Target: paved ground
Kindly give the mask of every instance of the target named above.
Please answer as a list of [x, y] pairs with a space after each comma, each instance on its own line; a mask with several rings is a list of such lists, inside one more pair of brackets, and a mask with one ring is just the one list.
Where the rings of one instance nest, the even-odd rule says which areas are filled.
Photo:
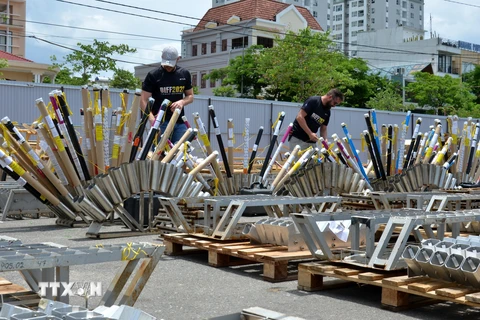
[[[399, 313], [395, 313], [381, 309], [380, 300], [380, 288], [365, 286], [354, 286], [347, 288], [311, 293], [297, 290], [297, 281], [282, 282], [273, 284], [262, 280], [260, 276], [263, 268], [259, 265], [253, 265], [218, 269], [208, 266], [206, 255], [201, 253], [174, 257], [164, 256], [160, 262], [139, 298], [135, 306], [161, 319], [203, 319], [237, 313], [243, 309], [256, 306], [307, 319], [350, 319], [354, 320], [379, 319], [452, 319], [460, 317], [464, 319], [480, 319], [480, 310], [452, 304], [444, 303]], [[100, 240], [89, 239], [85, 237], [86, 228], [62, 228], [54, 225], [54, 219], [42, 218], [38, 220], [27, 219], [18, 221], [10, 220], [0, 224], [0, 234], [18, 238], [24, 243], [53, 242], [73, 247], [86, 246], [100, 244], [116, 244], [137, 241], [145, 241], [155, 243], [161, 243], [157, 235], [153, 235], [131, 238]], [[120, 263], [104, 263], [82, 267], [72, 267], [71, 272], [71, 281], [102, 281], [104, 289], [108, 286]], [[0, 276], [22, 285], [26, 285], [17, 272], [0, 272]], [[84, 305], [84, 301], [77, 296], [71, 299], [72, 304]], [[90, 306], [97, 305], [98, 298], [90, 299]]]

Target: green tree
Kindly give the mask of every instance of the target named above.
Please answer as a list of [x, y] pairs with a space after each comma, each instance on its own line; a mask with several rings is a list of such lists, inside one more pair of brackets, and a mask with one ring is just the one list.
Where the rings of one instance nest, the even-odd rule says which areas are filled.
[[[123, 55], [127, 53], [133, 53], [137, 51], [125, 44], [115, 45], [110, 45], [108, 41], [102, 42], [95, 39], [92, 45], [88, 44], [76, 43], [81, 48], [69, 54], [64, 57], [65, 63], [57, 63], [57, 60], [55, 56], [50, 57], [54, 66], [59, 67], [61, 70], [65, 68], [70, 72], [65, 71], [69, 75], [64, 78], [68, 81], [73, 78], [73, 74], [81, 74], [82, 84], [87, 84], [90, 78], [102, 71], [117, 71], [116, 60], [111, 56], [116, 55]], [[58, 83], [64, 79], [62, 76]]]
[[386, 78], [381, 76], [377, 73], [371, 73], [368, 66], [364, 59], [354, 58], [352, 59], [339, 59], [338, 71], [347, 75], [346, 81], [343, 75], [335, 86], [345, 93], [346, 97], [345, 101], [341, 106], [354, 107], [365, 107], [371, 98], [380, 92], [386, 90], [392, 83]]
[[109, 86], [113, 88], [121, 88], [119, 89], [125, 88], [132, 89], [141, 88], [141, 81], [140, 79], [135, 77], [133, 73], [127, 70], [123, 69], [117, 69], [114, 74], [112, 79], [110, 82]]
[[330, 39], [328, 34], [314, 32], [307, 28], [298, 33], [288, 32], [284, 38], [277, 37], [273, 48], [264, 48], [260, 46], [251, 46], [240, 55], [231, 60], [227, 67], [214, 70], [206, 77], [207, 79], [222, 80], [222, 87], [215, 90], [215, 94], [223, 95], [230, 90], [223, 86], [232, 86], [242, 97], [255, 98], [261, 95], [268, 99], [284, 101], [302, 102], [309, 96], [322, 94], [334, 87], [338, 87], [346, 94], [347, 98], [344, 105], [358, 107], [363, 107], [370, 97], [374, 95], [378, 88], [384, 88], [387, 81], [377, 75], [370, 74], [368, 67], [362, 59], [349, 59], [342, 53], [333, 50], [333, 43]]
[[413, 99], [422, 107], [429, 106], [435, 110], [445, 115], [451, 112], [455, 112], [462, 109], [473, 109], [475, 105], [475, 95], [472, 94], [468, 85], [462, 83], [460, 79], [453, 78], [448, 75], [442, 77], [422, 72], [417, 72], [415, 75], [415, 82], [408, 84], [406, 91], [411, 94]]
[[[0, 69], [5, 68], [8, 66], [8, 63], [6, 59], [0, 59]], [[4, 76], [2, 75], [4, 74], [0, 72], [0, 77]]]
[[222, 86], [215, 88], [212, 90], [215, 96], [228, 97], [235, 97], [236, 91], [233, 86], [229, 85], [227, 86]]
[[480, 66], [476, 65], [474, 69], [474, 70], [464, 74], [463, 77], [463, 81], [469, 85], [473, 94], [475, 94], [476, 98], [476, 103], [480, 105]]
[[379, 110], [398, 111], [402, 111], [408, 108], [403, 105], [401, 96], [396, 89], [393, 84], [389, 84], [384, 90], [379, 90], [374, 96], [370, 98], [366, 105], [369, 108]]
[[263, 50], [260, 60], [259, 68], [262, 75], [261, 80], [266, 87], [268, 87], [269, 98], [285, 101], [302, 102], [309, 96], [324, 93], [341, 82], [348, 83], [348, 77], [341, 78], [344, 74], [338, 70], [337, 66], [340, 60], [346, 59], [344, 55], [338, 52], [331, 50], [332, 42], [326, 33], [321, 33], [313, 32], [309, 28], [300, 30], [298, 34], [291, 31], [288, 32], [283, 39], [277, 37], [275, 46], [271, 48]]
[[[222, 85], [214, 90], [214, 94], [224, 96], [224, 94], [231, 94], [230, 92], [232, 87], [239, 93], [241, 97], [250, 98], [255, 98], [260, 94], [264, 84], [260, 82], [261, 76], [263, 76], [259, 72], [258, 65], [259, 55], [263, 47], [255, 45], [245, 49], [243, 54], [231, 59], [227, 67], [212, 70], [209, 74], [205, 76], [205, 79], [218, 80], [222, 80]], [[222, 87], [230, 87], [231, 88], [224, 88]]]

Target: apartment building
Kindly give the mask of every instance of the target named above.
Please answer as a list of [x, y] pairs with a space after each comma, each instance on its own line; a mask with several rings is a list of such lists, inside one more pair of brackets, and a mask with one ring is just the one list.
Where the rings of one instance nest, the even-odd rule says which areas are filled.
[[25, 38], [26, 0], [0, 0], [0, 50], [21, 57], [25, 57]]
[[[424, 0], [278, 0], [279, 2], [292, 4], [304, 7], [310, 11], [320, 25], [325, 30], [331, 30], [332, 39], [336, 41], [338, 49], [343, 51], [350, 56], [358, 56], [358, 40], [357, 35], [359, 32], [370, 31], [392, 28], [399, 26], [406, 26], [424, 32]], [[243, 0], [212, 0], [212, 6], [215, 7]]]
[[423, 35], [424, 29], [424, 0], [331, 0], [330, 11], [331, 9], [329, 29], [331, 30], [332, 37], [337, 43], [338, 49], [342, 50], [347, 54], [351, 56], [358, 56], [358, 34], [367, 31], [372, 31], [405, 26], [418, 31]]

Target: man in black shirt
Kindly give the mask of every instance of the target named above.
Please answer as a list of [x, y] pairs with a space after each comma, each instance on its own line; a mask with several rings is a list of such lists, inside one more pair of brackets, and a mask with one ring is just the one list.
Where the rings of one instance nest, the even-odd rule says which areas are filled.
[[323, 96], [313, 96], [308, 98], [304, 103], [298, 113], [294, 122], [289, 142], [290, 148], [293, 149], [296, 145], [300, 145], [301, 149], [305, 149], [314, 144], [318, 141], [317, 131], [320, 127], [320, 136], [327, 140], [327, 127], [330, 117], [330, 109], [343, 102], [344, 96], [338, 89], [333, 89]]
[[142, 110], [145, 110], [149, 98], [153, 97], [155, 102], [149, 116], [150, 124], [152, 125], [159, 110], [160, 106], [164, 99], [169, 99], [172, 103], [165, 113], [165, 118], [160, 128], [162, 133], [164, 132], [175, 109], [181, 109], [181, 114], [177, 121], [170, 139], [174, 143], [178, 141], [187, 129], [182, 119], [184, 112], [184, 107], [194, 101], [193, 88], [191, 82], [191, 76], [189, 71], [177, 65], [179, 58], [178, 51], [173, 47], [166, 47], [162, 53], [162, 61], [160, 67], [148, 73], [143, 83], [140, 106]]

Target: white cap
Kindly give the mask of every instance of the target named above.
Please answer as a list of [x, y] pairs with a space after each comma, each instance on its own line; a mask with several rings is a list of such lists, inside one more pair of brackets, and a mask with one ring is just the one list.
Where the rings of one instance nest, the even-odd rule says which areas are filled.
[[162, 66], [166, 66], [175, 67], [177, 60], [178, 56], [179, 57], [177, 49], [174, 49], [176, 48], [170, 46], [165, 48], [164, 49], [162, 53], [162, 60], [161, 64]]

